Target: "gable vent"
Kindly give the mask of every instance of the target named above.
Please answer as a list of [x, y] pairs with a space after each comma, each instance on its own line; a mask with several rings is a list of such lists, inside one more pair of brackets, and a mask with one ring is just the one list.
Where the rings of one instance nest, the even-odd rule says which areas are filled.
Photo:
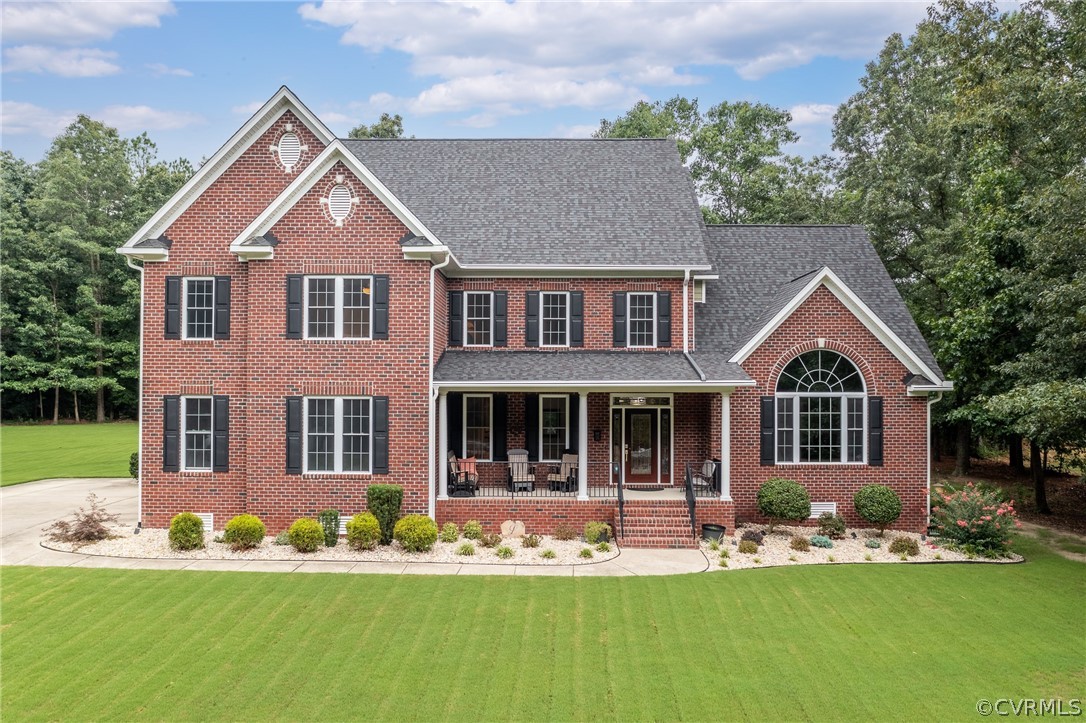
[[301, 145], [298, 137], [295, 133], [287, 132], [280, 139], [278, 147], [278, 154], [280, 162], [289, 170], [298, 162], [301, 154]]
[[345, 185], [336, 185], [331, 190], [328, 197], [328, 203], [329, 213], [336, 222], [340, 224], [350, 213], [352, 206], [352, 199], [350, 191]]

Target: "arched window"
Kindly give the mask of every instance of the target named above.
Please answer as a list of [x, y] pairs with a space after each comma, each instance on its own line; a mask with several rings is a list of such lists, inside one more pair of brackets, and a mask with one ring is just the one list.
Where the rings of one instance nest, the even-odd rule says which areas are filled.
[[777, 463], [862, 463], [865, 459], [865, 407], [866, 392], [863, 378], [856, 366], [846, 357], [836, 352], [820, 349], [801, 354], [787, 364], [778, 381], [776, 392], [776, 456]]

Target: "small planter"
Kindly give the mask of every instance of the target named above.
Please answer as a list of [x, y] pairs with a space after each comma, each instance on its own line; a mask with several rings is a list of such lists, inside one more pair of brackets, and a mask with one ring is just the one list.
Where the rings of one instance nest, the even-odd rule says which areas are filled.
[[703, 540], [722, 540], [725, 534], [726, 530], [725, 526], [714, 524], [702, 524], [701, 527]]

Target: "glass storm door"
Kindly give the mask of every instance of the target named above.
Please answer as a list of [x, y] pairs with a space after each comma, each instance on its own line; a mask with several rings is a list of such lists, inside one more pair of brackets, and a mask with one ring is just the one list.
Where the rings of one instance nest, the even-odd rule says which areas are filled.
[[635, 483], [654, 483], [658, 481], [658, 409], [650, 410], [626, 410], [625, 451], [625, 481]]

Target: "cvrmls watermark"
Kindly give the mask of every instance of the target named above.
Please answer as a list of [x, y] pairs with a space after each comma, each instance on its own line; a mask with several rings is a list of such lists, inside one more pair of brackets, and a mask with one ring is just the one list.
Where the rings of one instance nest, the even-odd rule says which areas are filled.
[[992, 700], [986, 699], [977, 700], [976, 709], [982, 716], [1025, 717], [1063, 716], [1068, 717], [1081, 716], [1083, 709], [1081, 699], [1071, 699], [1065, 700], [1057, 698], [1045, 699], [1001, 699]]

